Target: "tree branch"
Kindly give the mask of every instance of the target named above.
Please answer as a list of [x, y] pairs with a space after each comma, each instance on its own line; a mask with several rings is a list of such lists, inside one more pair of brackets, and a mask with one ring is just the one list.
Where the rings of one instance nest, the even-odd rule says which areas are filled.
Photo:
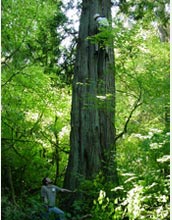
[[83, 216], [79, 219], [81, 220], [89, 218], [89, 219], [93, 216], [91, 214], [87, 214]]
[[[43, 136], [45, 138], [49, 141], [52, 146], [56, 146], [59, 150], [64, 153], [69, 154], [69, 150], [65, 150], [65, 147], [62, 148], [58, 146], [57, 147], [55, 141], [54, 142], [50, 136], [49, 138], [49, 135], [44, 132], [41, 131], [41, 133]], [[63, 146], [64, 146], [64, 145], [63, 144]]]
[[38, 9], [39, 5], [37, 5], [36, 9], [35, 14], [32, 18], [32, 19], [29, 24], [28, 27], [25, 27], [25, 32], [23, 37], [22, 38], [20, 43], [18, 47], [16, 48], [7, 56], [1, 61], [1, 66], [2, 64], [7, 65], [7, 63], [12, 57], [16, 55], [17, 51], [18, 52], [25, 41], [26, 37], [29, 35], [29, 31], [31, 27], [32, 29], [34, 20], [36, 18], [38, 11]]
[[127, 133], [128, 125], [133, 115], [133, 114], [137, 108], [141, 105], [142, 105], [141, 99], [142, 95], [141, 90], [139, 96], [134, 105], [133, 108], [130, 113], [125, 123], [123, 131], [116, 136], [115, 141], [115, 142], [120, 138], [126, 133]]
[[21, 73], [21, 71], [28, 65], [23, 65], [25, 66], [21, 67], [21, 69], [9, 77], [9, 79], [1, 85], [3, 87], [8, 83], [17, 75]]

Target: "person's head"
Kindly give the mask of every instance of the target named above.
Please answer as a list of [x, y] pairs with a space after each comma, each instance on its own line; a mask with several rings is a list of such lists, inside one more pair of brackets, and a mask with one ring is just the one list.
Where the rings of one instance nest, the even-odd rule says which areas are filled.
[[47, 177], [44, 177], [42, 181], [43, 186], [44, 185], [47, 185], [52, 183], [51, 179]]

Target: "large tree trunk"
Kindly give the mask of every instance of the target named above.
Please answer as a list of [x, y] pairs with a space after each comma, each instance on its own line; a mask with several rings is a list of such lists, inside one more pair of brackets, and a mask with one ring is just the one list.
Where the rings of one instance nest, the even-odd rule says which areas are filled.
[[115, 160], [115, 141], [114, 143], [115, 135], [114, 119], [115, 111], [115, 91], [114, 68], [114, 53], [113, 46], [108, 49], [108, 55], [104, 49], [99, 49], [98, 55], [95, 52], [95, 45], [87, 39], [88, 36], [92, 36], [96, 34], [96, 24], [93, 17], [96, 13], [106, 16], [111, 21], [111, 0], [83, 0], [81, 17], [80, 22], [79, 34], [77, 51], [75, 69], [73, 84], [72, 111], [71, 109], [71, 148], [68, 165], [65, 178], [64, 186], [67, 188], [74, 189], [78, 187], [80, 178], [90, 179], [96, 176], [101, 170], [105, 176], [111, 180], [116, 181], [117, 179]]

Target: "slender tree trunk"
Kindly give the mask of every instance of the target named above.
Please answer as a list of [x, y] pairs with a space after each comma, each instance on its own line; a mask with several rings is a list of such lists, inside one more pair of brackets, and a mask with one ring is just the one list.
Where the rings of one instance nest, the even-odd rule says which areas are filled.
[[[54, 146], [53, 145], [54, 150], [54, 154], [56, 167], [56, 173], [54, 183], [57, 184], [57, 182], [59, 175], [59, 165], [60, 161], [59, 152], [59, 131], [58, 133], [57, 129], [54, 130], [55, 143], [53, 144]], [[58, 123], [58, 118], [59, 117], [55, 116], [55, 120], [54, 125], [56, 128], [56, 124]]]
[[[115, 117], [114, 119], [115, 111], [115, 91], [114, 68], [114, 53], [113, 46], [108, 49], [108, 55], [104, 49], [99, 49], [98, 54], [95, 53], [95, 45], [90, 42], [87, 38], [96, 34], [96, 24], [93, 17], [96, 13], [106, 16], [111, 21], [111, 0], [83, 0], [79, 32], [75, 70], [73, 84], [72, 108], [71, 113], [71, 148], [68, 165], [65, 178], [64, 187], [74, 189], [78, 187], [81, 178], [91, 179], [97, 175], [100, 171], [103, 172], [106, 177], [113, 181], [117, 181], [117, 177], [115, 161], [115, 129], [114, 125]], [[114, 169], [109, 169], [111, 165]]]
[[170, 131], [170, 107], [171, 106], [167, 105], [165, 107], [165, 127], [166, 131]]
[[8, 166], [8, 176], [9, 184], [11, 192], [11, 196], [13, 204], [17, 205], [15, 197], [15, 193], [13, 181], [12, 177], [11, 168], [12, 167]]

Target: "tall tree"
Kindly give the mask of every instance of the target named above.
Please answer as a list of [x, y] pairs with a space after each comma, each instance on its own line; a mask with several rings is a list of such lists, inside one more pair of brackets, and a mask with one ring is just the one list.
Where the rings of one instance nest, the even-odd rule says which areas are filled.
[[96, 23], [93, 16], [98, 13], [111, 21], [111, 0], [95, 0], [93, 1], [83, 0], [82, 5], [82, 11], [80, 21], [79, 33], [76, 58], [75, 69], [73, 83], [72, 110], [71, 111], [71, 147], [68, 165], [64, 183], [65, 187], [71, 188], [73, 189], [79, 186], [80, 178], [89, 179], [95, 176], [101, 171], [105, 175], [106, 179], [117, 181], [117, 177], [115, 161], [115, 128], [114, 124], [115, 106], [115, 94], [114, 65], [114, 51], [112, 45], [108, 47], [108, 51], [103, 48], [99, 48], [98, 53], [96, 53], [96, 45], [92, 43], [88, 38], [97, 34], [97, 30]]

